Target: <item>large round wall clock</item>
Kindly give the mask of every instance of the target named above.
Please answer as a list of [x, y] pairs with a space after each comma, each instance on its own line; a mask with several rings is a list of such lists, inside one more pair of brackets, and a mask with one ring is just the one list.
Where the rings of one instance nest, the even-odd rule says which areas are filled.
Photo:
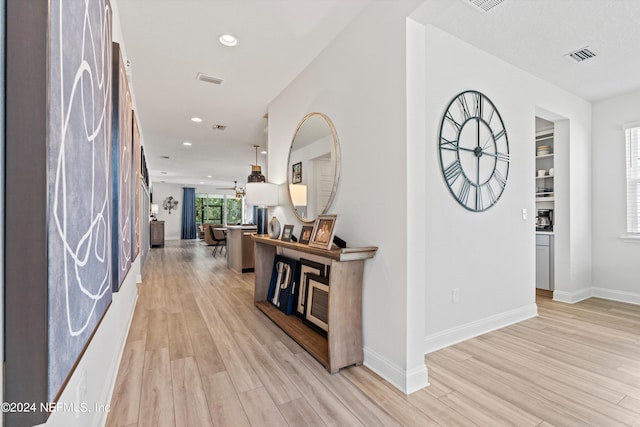
[[495, 204], [503, 193], [507, 182], [509, 169], [509, 147], [507, 133], [500, 114], [489, 98], [479, 92], [470, 90], [461, 93], [452, 99], [443, 115], [440, 126], [439, 143], [440, 164], [444, 179], [449, 190], [458, 203], [468, 210], [475, 212], [485, 211]]

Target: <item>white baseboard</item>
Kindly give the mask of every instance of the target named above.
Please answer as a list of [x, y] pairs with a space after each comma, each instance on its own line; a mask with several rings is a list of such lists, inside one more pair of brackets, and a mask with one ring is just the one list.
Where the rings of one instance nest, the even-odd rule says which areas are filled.
[[640, 293], [634, 292], [622, 291], [613, 289], [597, 287], [592, 287], [573, 292], [554, 291], [553, 299], [556, 301], [573, 304], [592, 297], [596, 297], [605, 299], [615, 301], [637, 305], [640, 305]]
[[428, 378], [428, 371], [426, 365], [422, 365], [408, 370], [402, 368], [386, 359], [376, 352], [370, 349], [364, 348], [364, 365], [379, 375], [401, 391], [406, 394], [410, 394], [423, 388], [429, 385]]
[[611, 289], [596, 287], [592, 287], [592, 296], [605, 299], [621, 302], [638, 305], [640, 305], [640, 293], [630, 292]]
[[537, 307], [535, 303], [498, 314], [482, 319], [463, 325], [445, 330], [425, 337], [424, 344], [424, 353], [427, 354], [472, 338], [510, 325], [537, 316]]
[[553, 300], [566, 303], [573, 304], [586, 299], [590, 298], [592, 295], [592, 288], [587, 288], [576, 291], [570, 292], [554, 290], [553, 295]]

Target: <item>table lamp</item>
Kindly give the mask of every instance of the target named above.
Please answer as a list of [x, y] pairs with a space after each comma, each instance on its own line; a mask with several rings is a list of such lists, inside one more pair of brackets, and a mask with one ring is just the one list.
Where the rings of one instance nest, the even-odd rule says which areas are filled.
[[155, 221], [157, 220], [157, 216], [159, 209], [159, 208], [158, 204], [152, 204], [151, 207], [151, 212], [153, 220]]
[[274, 184], [257, 182], [253, 183], [249, 182], [246, 186], [246, 201], [248, 204], [258, 206], [257, 213], [257, 234], [262, 235], [267, 234], [267, 210], [268, 206], [274, 206], [278, 205], [278, 186]]

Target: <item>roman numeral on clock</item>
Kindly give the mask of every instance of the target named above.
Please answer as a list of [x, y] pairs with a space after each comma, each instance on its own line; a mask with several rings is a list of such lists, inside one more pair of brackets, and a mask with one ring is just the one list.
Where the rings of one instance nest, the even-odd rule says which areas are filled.
[[449, 185], [452, 185], [462, 173], [462, 168], [460, 163], [456, 160], [444, 169], [444, 176]]

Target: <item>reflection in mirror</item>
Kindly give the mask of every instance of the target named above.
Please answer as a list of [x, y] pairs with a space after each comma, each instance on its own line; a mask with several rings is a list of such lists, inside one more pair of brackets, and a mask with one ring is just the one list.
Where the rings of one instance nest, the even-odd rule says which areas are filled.
[[310, 113], [302, 119], [299, 124], [290, 147], [288, 163], [288, 186], [290, 203], [298, 219], [304, 222], [313, 222], [317, 215], [327, 213], [335, 195], [339, 178], [340, 162], [339, 144], [334, 125], [326, 115], [319, 113]]

